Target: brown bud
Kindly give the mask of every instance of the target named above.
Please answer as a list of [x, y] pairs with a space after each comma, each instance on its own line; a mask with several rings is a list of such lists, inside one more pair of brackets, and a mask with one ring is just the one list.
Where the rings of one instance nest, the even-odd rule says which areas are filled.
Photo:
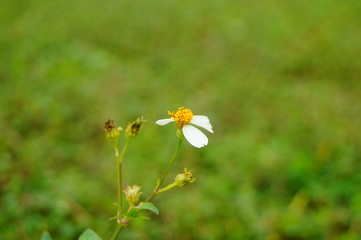
[[137, 136], [137, 135], [140, 131], [143, 125], [146, 121], [143, 117], [139, 117], [138, 119], [128, 124], [128, 126], [125, 133], [127, 137], [131, 137], [133, 138]]
[[120, 135], [120, 133], [122, 129], [121, 127], [116, 128], [114, 120], [110, 120], [110, 119], [104, 124], [104, 128], [106, 132], [106, 137], [111, 140], [113, 140], [117, 139]]

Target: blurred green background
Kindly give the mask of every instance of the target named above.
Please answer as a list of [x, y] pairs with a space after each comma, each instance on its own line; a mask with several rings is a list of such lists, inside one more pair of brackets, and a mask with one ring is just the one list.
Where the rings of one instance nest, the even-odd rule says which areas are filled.
[[185, 143], [171, 173], [172, 177], [186, 167], [192, 170], [197, 181], [193, 184], [156, 198], [155, 203], [160, 209], [160, 216], [151, 215], [153, 221], [139, 220], [122, 232], [122, 239], [249, 239], [286, 240], [328, 239], [355, 240], [361, 237], [361, 81], [361, 0], [305, 0], [301, 1], [261, 0], [226, 0], [174, 1], [122, 0], [116, 1], [2, 0], [0, 12], [0, 239], [38, 239], [45, 229], [56, 239], [76, 239], [85, 228], [90, 227], [107, 240], [116, 226], [107, 220], [115, 214], [116, 190], [115, 162], [112, 149], [104, 136], [103, 123], [110, 117], [123, 127], [140, 115], [149, 120], [139, 137], [131, 143], [124, 165], [125, 184], [142, 185], [144, 195], [148, 195], [168, 161], [177, 142], [174, 126], [159, 127], [153, 123], [158, 119], [167, 117], [166, 111], [182, 106], [192, 109], [195, 114], [209, 115], [215, 132], [209, 135], [209, 146], [199, 150]]

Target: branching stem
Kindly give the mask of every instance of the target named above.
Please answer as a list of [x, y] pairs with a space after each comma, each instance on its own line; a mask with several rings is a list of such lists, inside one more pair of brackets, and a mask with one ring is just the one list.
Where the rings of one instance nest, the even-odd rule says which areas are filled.
[[[130, 141], [130, 138], [127, 138], [125, 143], [121, 152], [119, 154], [119, 150], [118, 141], [114, 141], [114, 147], [116, 160], [117, 166], [117, 178], [118, 196], [118, 208], [117, 215], [121, 215], [123, 205], [122, 190], [122, 162]], [[118, 236], [123, 227], [122, 225], [118, 223], [116, 228], [111, 238], [111, 240], [115, 240]]]

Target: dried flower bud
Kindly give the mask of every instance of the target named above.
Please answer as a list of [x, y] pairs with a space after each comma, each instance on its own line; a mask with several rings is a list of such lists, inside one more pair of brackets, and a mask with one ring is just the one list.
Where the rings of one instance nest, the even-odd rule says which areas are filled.
[[189, 171], [185, 168], [183, 173], [177, 175], [175, 179], [175, 184], [181, 187], [187, 184], [188, 183], [192, 183], [197, 179], [193, 178], [191, 171]]
[[128, 202], [130, 206], [132, 206], [136, 205], [139, 201], [140, 196], [142, 193], [143, 192], [139, 192], [141, 188], [140, 186], [135, 185], [131, 186], [127, 185], [126, 187], [125, 185], [123, 192], [125, 193], [127, 202]]
[[114, 140], [120, 137], [120, 133], [122, 130], [122, 128], [120, 127], [117, 128], [116, 129], [114, 120], [110, 120], [110, 119], [104, 124], [104, 128], [106, 132], [106, 137], [110, 140]]
[[143, 125], [146, 121], [143, 117], [139, 117], [138, 119], [134, 121], [129, 123], [125, 133], [127, 137], [130, 137], [135, 138], [140, 131]]

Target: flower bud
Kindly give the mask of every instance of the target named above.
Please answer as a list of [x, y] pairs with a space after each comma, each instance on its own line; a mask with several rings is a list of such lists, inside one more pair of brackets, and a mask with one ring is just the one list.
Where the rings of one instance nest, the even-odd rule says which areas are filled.
[[114, 120], [110, 120], [110, 119], [104, 124], [104, 128], [106, 132], [106, 137], [110, 140], [114, 140], [118, 139], [122, 130], [122, 128], [120, 127], [117, 128], [116, 129]]
[[143, 117], [139, 117], [138, 119], [134, 121], [129, 123], [127, 128], [125, 132], [127, 138], [128, 137], [135, 138], [137, 136], [141, 129], [143, 125], [146, 121]]
[[183, 173], [177, 175], [175, 179], [175, 183], [176, 185], [181, 187], [187, 184], [188, 183], [192, 183], [197, 179], [193, 178], [191, 171], [189, 171], [185, 168]]
[[140, 186], [135, 185], [131, 186], [127, 185], [126, 187], [125, 185], [123, 192], [125, 193], [127, 202], [128, 202], [130, 206], [135, 206], [139, 201], [140, 196], [142, 193], [143, 192], [139, 192], [141, 188]]

